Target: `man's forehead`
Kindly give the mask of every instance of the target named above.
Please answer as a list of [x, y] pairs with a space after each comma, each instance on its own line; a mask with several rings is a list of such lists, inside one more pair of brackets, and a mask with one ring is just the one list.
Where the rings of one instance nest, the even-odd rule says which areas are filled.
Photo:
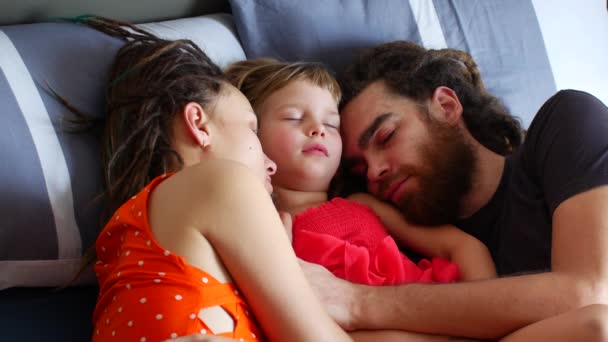
[[351, 104], [357, 107], [377, 106], [382, 104], [384, 100], [391, 96], [391, 93], [387, 87], [384, 81], [375, 81], [367, 86], [358, 94], [347, 103], [345, 109], [351, 105]]
[[353, 157], [360, 152], [359, 140], [366, 129], [372, 125], [378, 117], [382, 115], [384, 106], [383, 103], [387, 96], [387, 91], [386, 87], [382, 81], [376, 81], [368, 86], [360, 93], [346, 104], [341, 114], [341, 119], [342, 135], [344, 143], [344, 154], [345, 158]]

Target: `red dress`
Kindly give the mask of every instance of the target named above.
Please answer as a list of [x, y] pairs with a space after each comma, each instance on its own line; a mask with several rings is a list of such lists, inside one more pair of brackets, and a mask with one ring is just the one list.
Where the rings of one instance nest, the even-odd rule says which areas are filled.
[[341, 198], [335, 198], [317, 207], [311, 208], [295, 216], [293, 224], [293, 246], [297, 255], [304, 260], [324, 266], [338, 277], [352, 282], [371, 285], [389, 285], [416, 282], [428, 283], [437, 282], [451, 282], [459, 280], [459, 270], [456, 264], [440, 258], [424, 259], [417, 264], [401, 253], [393, 238], [389, 235], [377, 215], [368, 206]]

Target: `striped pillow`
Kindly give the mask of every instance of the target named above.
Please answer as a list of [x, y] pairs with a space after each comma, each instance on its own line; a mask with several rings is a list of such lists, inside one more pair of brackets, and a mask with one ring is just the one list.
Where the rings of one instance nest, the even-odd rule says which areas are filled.
[[[55, 286], [65, 284], [78, 269], [83, 251], [93, 243], [99, 230], [100, 205], [93, 200], [102, 190], [98, 132], [68, 133], [60, 125], [61, 120], [70, 113], [44, 90], [47, 84], [81, 110], [95, 117], [104, 116], [104, 89], [110, 65], [121, 41], [83, 26], [65, 23], [44, 23], [0, 27], [0, 124], [4, 133], [0, 135], [0, 179], [0, 214], [2, 221], [0, 228], [0, 289], [17, 286]], [[244, 58], [244, 53], [236, 37], [231, 16], [224, 14], [141, 25], [146, 29], [166, 38], [191, 38], [221, 66]], [[81, 282], [93, 282], [92, 272]]]

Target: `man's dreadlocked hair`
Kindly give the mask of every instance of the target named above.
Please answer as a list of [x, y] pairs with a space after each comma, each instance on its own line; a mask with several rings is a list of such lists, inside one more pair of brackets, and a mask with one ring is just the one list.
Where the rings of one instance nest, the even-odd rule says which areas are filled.
[[523, 133], [520, 121], [512, 116], [496, 97], [489, 94], [484, 87], [477, 65], [469, 54], [463, 51], [452, 49], [428, 50], [411, 42], [397, 41], [378, 46], [363, 55], [345, 71], [340, 80], [343, 94], [341, 107], [358, 95], [368, 86], [375, 81], [383, 81], [389, 90], [398, 95], [410, 98], [421, 103], [430, 98], [437, 87], [444, 86], [451, 88], [457, 95], [463, 107], [463, 118], [467, 128], [475, 139], [492, 151], [502, 155], [508, 155], [522, 143]]
[[128, 42], [118, 51], [111, 69], [106, 96], [107, 112], [102, 152], [104, 169], [106, 209], [104, 216], [106, 221], [120, 206], [157, 176], [169, 172], [175, 172], [183, 167], [183, 160], [171, 146], [172, 121], [188, 102], [197, 102], [205, 109], [209, 109], [214, 104], [224, 85], [229, 84], [222, 70], [191, 40], [163, 40], [130, 24], [100, 17], [88, 17], [83, 23], [107, 34], [124, 39]]

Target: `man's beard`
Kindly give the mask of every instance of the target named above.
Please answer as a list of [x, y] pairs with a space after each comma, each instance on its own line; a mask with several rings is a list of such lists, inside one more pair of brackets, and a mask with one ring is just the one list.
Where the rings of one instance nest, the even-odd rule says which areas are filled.
[[429, 140], [421, 146], [419, 152], [422, 157], [422, 165], [414, 170], [408, 168], [400, 173], [410, 175], [419, 182], [416, 192], [410, 193], [406, 192], [395, 204], [409, 222], [424, 225], [435, 225], [453, 223], [458, 219], [463, 196], [470, 191], [472, 183], [472, 177], [476, 159], [471, 146], [466, 142], [463, 134], [459, 129], [432, 121], [427, 122]]

